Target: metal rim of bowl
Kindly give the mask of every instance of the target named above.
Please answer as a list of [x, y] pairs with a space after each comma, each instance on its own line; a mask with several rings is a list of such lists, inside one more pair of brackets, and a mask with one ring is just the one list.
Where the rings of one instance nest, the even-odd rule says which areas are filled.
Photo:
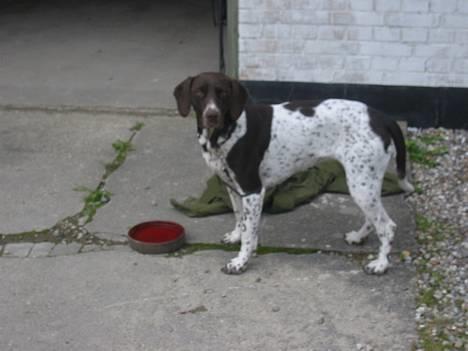
[[[128, 235], [129, 246], [134, 250], [141, 253], [146, 254], [153, 254], [168, 253], [173, 252], [177, 250], [184, 245], [185, 241], [185, 230], [183, 226], [177, 223], [168, 221], [150, 221], [148, 222], [144, 222], [136, 225], [129, 230]], [[138, 230], [143, 227], [150, 226], [160, 225], [162, 224], [172, 226], [178, 228], [180, 231], [180, 235], [176, 239], [164, 242], [156, 243], [150, 243], [137, 240], [132, 237], [132, 234]]]

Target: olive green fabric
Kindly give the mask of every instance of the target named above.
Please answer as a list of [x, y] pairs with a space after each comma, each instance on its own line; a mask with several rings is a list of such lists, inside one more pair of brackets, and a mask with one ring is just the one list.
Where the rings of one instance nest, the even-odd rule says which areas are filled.
[[[334, 193], [349, 193], [346, 182], [344, 170], [339, 162], [335, 161], [324, 161], [309, 170], [297, 173], [281, 184], [267, 191], [264, 201], [264, 211], [270, 213], [280, 213], [290, 211], [300, 205], [310, 201], [318, 195], [325, 192]], [[199, 198], [189, 197], [181, 203], [171, 198], [171, 204], [178, 210], [190, 217], [200, 217], [214, 215], [233, 211], [232, 210], [231, 202], [225, 186], [218, 176], [213, 176], [207, 182], [207, 187]], [[394, 174], [386, 173], [382, 188], [382, 195], [398, 194], [402, 192], [398, 184], [398, 177]]]

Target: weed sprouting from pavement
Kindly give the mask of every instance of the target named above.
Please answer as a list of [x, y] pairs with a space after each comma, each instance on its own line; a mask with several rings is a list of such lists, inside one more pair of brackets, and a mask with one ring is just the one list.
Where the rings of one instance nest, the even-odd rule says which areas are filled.
[[97, 211], [97, 209], [101, 207], [110, 201], [112, 194], [101, 186], [98, 186], [95, 190], [85, 187], [78, 187], [73, 190], [78, 191], [85, 192], [86, 194], [84, 198], [84, 206], [81, 212], [81, 216], [85, 218], [85, 223], [89, 223], [93, 218]]

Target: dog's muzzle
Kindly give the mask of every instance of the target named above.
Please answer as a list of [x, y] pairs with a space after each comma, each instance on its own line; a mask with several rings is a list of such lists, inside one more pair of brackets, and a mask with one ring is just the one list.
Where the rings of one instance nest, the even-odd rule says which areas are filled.
[[215, 128], [222, 127], [222, 122], [221, 113], [218, 107], [213, 103], [209, 103], [204, 110], [202, 115], [202, 119], [203, 127], [208, 128]]

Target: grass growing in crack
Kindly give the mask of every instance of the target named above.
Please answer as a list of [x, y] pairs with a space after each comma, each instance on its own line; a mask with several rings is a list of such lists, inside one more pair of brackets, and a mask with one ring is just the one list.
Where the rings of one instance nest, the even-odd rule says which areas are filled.
[[[192, 244], [187, 244], [181, 249], [174, 253], [168, 254], [168, 256], [173, 256], [177, 257], [191, 254], [199, 251], [214, 250], [220, 250], [230, 252], [235, 252], [239, 251], [240, 246], [237, 244], [227, 244], [205, 243], [194, 243]], [[258, 246], [257, 251], [257, 255], [263, 255], [275, 253], [285, 253], [295, 255], [310, 254], [314, 254], [322, 250], [317, 249], [309, 248], [294, 248], [278, 247], [262, 246]]]
[[132, 144], [132, 140], [138, 131], [142, 129], [145, 124], [141, 122], [138, 122], [129, 129], [133, 132], [129, 139], [125, 141], [119, 139], [112, 143], [112, 146], [116, 154], [113, 160], [109, 163], [105, 164], [105, 172], [99, 184], [96, 189], [92, 189], [85, 187], [79, 187], [73, 190], [85, 192], [84, 202], [85, 202], [83, 209], [80, 213], [80, 216], [85, 218], [85, 224], [91, 222], [95, 215], [98, 209], [110, 201], [112, 193], [104, 189], [105, 183], [108, 177], [124, 163], [130, 151], [134, 151], [134, 148]]
[[101, 207], [110, 201], [112, 194], [108, 191], [104, 190], [100, 185], [98, 188], [94, 190], [86, 187], [80, 187], [73, 189], [76, 191], [81, 191], [86, 193], [84, 200], [84, 206], [81, 212], [82, 217], [85, 217], [85, 223], [89, 223], [93, 218], [96, 213], [97, 209]]
[[117, 140], [112, 145], [116, 153], [114, 160], [109, 163], [105, 164], [105, 173], [102, 179], [105, 179], [123, 164], [129, 152], [133, 151], [134, 149], [133, 145], [132, 145], [131, 141], [127, 141]]
[[144, 123], [142, 122], [137, 122], [135, 125], [130, 128], [130, 131], [136, 132], [141, 130], [144, 126]]
[[412, 161], [416, 163], [421, 164], [427, 167], [432, 168], [436, 167], [438, 164], [435, 159], [438, 156], [445, 155], [448, 151], [447, 147], [443, 146], [434, 146], [438, 143], [443, 140], [441, 136], [437, 135], [433, 135], [429, 136], [421, 136], [411, 140], [406, 140], [406, 146], [409, 156]]

